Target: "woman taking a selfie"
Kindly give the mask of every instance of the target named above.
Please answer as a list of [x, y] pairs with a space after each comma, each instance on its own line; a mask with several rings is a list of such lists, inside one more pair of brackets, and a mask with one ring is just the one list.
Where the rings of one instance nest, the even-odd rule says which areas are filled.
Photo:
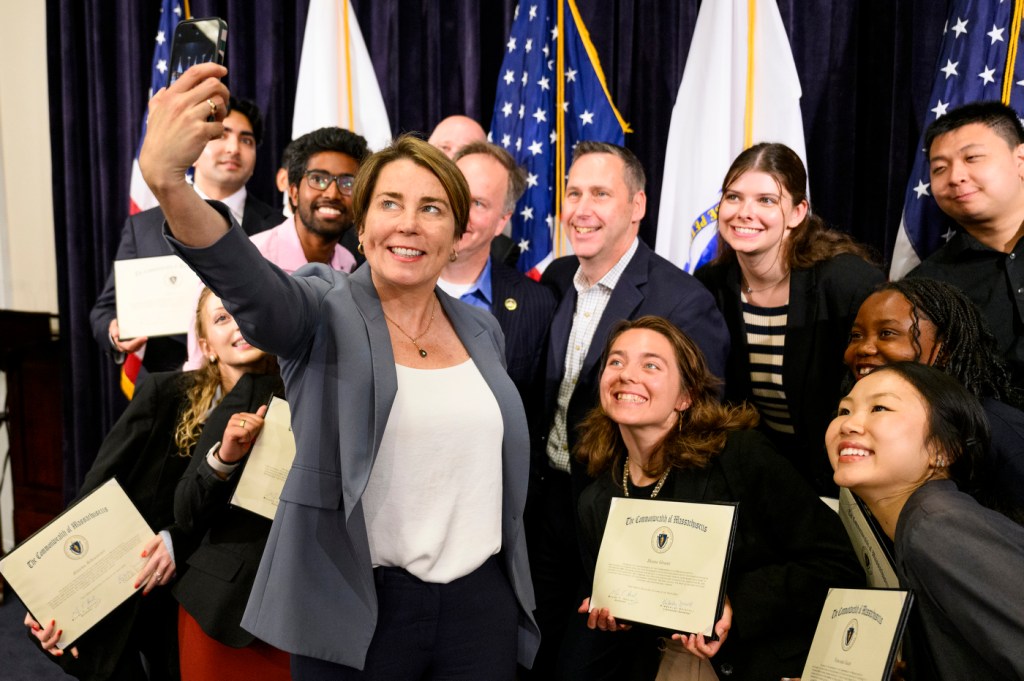
[[[606, 345], [599, 390], [601, 406], [593, 410], [581, 425], [577, 455], [596, 479], [583, 493], [579, 506], [585, 566], [592, 576], [612, 497], [704, 502], [739, 502], [738, 523], [726, 589], [729, 606], [715, 629], [721, 640], [709, 643], [701, 635], [682, 635], [639, 624], [624, 632], [607, 609], [589, 612], [570, 634], [563, 679], [654, 679], [658, 665], [658, 638], [672, 636], [696, 656], [709, 658], [719, 674], [731, 679], [776, 679], [800, 674], [828, 587], [863, 584], [863, 578], [837, 515], [829, 509], [762, 435], [752, 430], [758, 419], [751, 407], [723, 407], [716, 398], [715, 381], [700, 350], [684, 333], [662, 317], [645, 317], [617, 324]], [[589, 598], [579, 611], [587, 614]]]
[[885, 534], [893, 541], [896, 569], [901, 588], [913, 590], [915, 598], [904, 643], [907, 678], [932, 680], [991, 679], [1024, 679], [1024, 656], [1020, 655], [1024, 634], [1024, 529], [1001, 514], [984, 507], [958, 489], [957, 483], [969, 481], [974, 458], [987, 444], [988, 428], [979, 402], [954, 379], [935, 368], [919, 363], [899, 362], [878, 368], [860, 380], [840, 403], [838, 413], [827, 430], [827, 448], [838, 485], [849, 488], [865, 502]]

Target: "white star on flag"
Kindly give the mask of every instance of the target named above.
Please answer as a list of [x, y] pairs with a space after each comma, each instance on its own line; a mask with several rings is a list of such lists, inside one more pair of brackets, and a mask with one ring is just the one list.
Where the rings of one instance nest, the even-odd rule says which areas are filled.
[[954, 25], [952, 30], [956, 33], [956, 37], [958, 38], [962, 35], [967, 33], [967, 27], [968, 21], [958, 17], [958, 22]]
[[165, 34], [163, 30], [159, 31], [158, 32], [156, 38], [157, 43], [162, 45], [166, 40]]
[[545, 77], [540, 78], [537, 82], [541, 89], [546, 91], [550, 89], [550, 83], [549, 79], [545, 75]]
[[525, 206], [520, 214], [525, 220], [529, 220], [533, 219], [533, 208], [529, 206]]
[[528, 148], [533, 155], [537, 155], [542, 153], [543, 149], [542, 145], [539, 141], [535, 140], [534, 142], [530, 144]]
[[180, 17], [182, 12], [181, 11], [181, 7], [179, 6], [175, 6], [174, 9], [174, 14]]
[[524, 87], [527, 85], [529, 75], [527, 71], [524, 71], [522, 74], [521, 82]]
[[530, 21], [534, 20], [537, 16], [537, 5], [531, 5], [529, 13], [529, 19]]
[[930, 110], [936, 114], [936, 119], [946, 114], [949, 103], [943, 103], [940, 99], [935, 107]]
[[1001, 41], [1005, 42], [1003, 35], [1005, 28], [998, 28], [994, 23], [992, 30], [986, 34], [991, 38], [991, 44], [994, 45], [996, 41]]
[[518, 111], [518, 118], [523, 119], [525, 115], [525, 105], [521, 104]]
[[532, 115], [532, 117], [536, 119], [537, 123], [546, 122], [546, 113], [543, 109], [538, 107]]
[[511, 102], [505, 101], [502, 106], [502, 112], [506, 118], [511, 115], [513, 110], [513, 106]]
[[504, 77], [506, 84], [510, 85], [514, 82], [515, 78], [514, 74], [512, 70], [507, 70]]
[[550, 133], [549, 138], [551, 143], [554, 144], [557, 140], [557, 132], [553, 129]]
[[529, 187], [536, 187], [538, 183], [538, 178], [537, 174], [533, 173], [528, 173], [527, 178], [527, 183]]
[[165, 60], [162, 59], [158, 61], [156, 68], [162, 74], [167, 72], [167, 65]]
[[557, 40], [558, 36], [558, 31], [557, 26], [556, 26], [552, 28], [550, 32], [551, 36], [551, 40], [553, 41]]
[[980, 73], [978, 75], [982, 80], [984, 84], [994, 83], [994, 75], [995, 71], [986, 65], [985, 69]]
[[930, 183], [925, 183], [920, 179], [918, 185], [914, 189], [915, 193], [917, 194], [917, 198], [930, 195], [929, 190]]
[[565, 74], [566, 80], [568, 82], [574, 82], [576, 78], [578, 72], [574, 69], [570, 68]]
[[529, 252], [529, 240], [524, 238], [519, 241], [518, 245], [520, 252]]
[[511, 138], [509, 134], [503, 134], [502, 137], [502, 146], [506, 148], [507, 149], [511, 144]]
[[592, 124], [594, 115], [592, 112], [586, 110], [579, 116], [581, 120], [583, 125]]
[[507, 45], [508, 51], [509, 53], [513, 52], [516, 48], [516, 39], [515, 37], [511, 37], [508, 42]]
[[952, 76], [958, 76], [957, 67], [959, 64], [959, 62], [953, 62], [947, 58], [947, 62], [946, 66], [939, 70], [945, 73], [947, 79]]

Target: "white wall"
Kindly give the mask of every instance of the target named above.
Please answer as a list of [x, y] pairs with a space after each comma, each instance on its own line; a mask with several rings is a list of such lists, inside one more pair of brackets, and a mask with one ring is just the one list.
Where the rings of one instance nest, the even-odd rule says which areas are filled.
[[0, 169], [0, 308], [57, 313], [57, 288], [52, 200], [48, 103], [45, 2], [4, 3], [3, 19], [0, 23]]
[[[46, 2], [5, 2], [0, 27], [0, 309], [58, 313], [51, 179], [45, 9]], [[9, 469], [0, 496], [0, 519], [4, 551], [13, 545], [11, 482]], [[0, 429], [0, 460], [8, 450], [6, 429]], [[4, 379], [0, 374], [0, 400], [4, 399]]]

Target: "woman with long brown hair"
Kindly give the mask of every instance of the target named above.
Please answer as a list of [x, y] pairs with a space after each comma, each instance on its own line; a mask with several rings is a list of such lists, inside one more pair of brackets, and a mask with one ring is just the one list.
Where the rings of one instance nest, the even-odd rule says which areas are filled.
[[[579, 506], [584, 562], [592, 574], [612, 497], [650, 498], [697, 502], [739, 502], [737, 532], [726, 589], [729, 606], [715, 630], [720, 639], [710, 643], [697, 634], [684, 635], [637, 624], [626, 632], [607, 609], [591, 611], [572, 633], [564, 659], [563, 678], [653, 679], [658, 665], [658, 639], [672, 636], [696, 656], [709, 658], [721, 676], [735, 679], [771, 679], [799, 676], [828, 587], [862, 584], [863, 578], [837, 515], [818, 499], [810, 487], [754, 428], [759, 417], [749, 406], [723, 406], [716, 398], [716, 383], [700, 350], [684, 333], [663, 318], [650, 316], [619, 323], [608, 337], [599, 389], [601, 406], [592, 410], [582, 424], [576, 454], [596, 479], [583, 493]], [[589, 598], [579, 612], [589, 612]]]
[[[199, 371], [153, 373], [142, 382], [132, 401], [104, 441], [78, 495], [83, 496], [115, 476], [149, 525], [159, 531], [145, 547], [146, 564], [135, 579], [140, 594], [132, 597], [76, 641], [68, 656], [56, 647], [62, 633], [60, 622], [38, 623], [27, 613], [25, 622], [44, 650], [50, 653], [67, 672], [80, 679], [130, 681], [142, 679], [174, 681], [179, 678], [177, 634], [177, 604], [165, 586], [172, 584], [196, 541], [174, 521], [173, 504], [177, 482], [191, 462], [196, 446], [207, 423], [229, 448], [247, 451], [262, 421], [256, 409], [268, 400], [280, 378], [256, 375], [275, 367], [272, 358], [243, 339], [236, 323], [215, 295], [204, 289], [197, 308], [197, 329], [207, 359]], [[251, 394], [244, 411], [225, 415], [225, 396]], [[216, 453], [198, 452], [200, 456], [216, 457]]]
[[730, 330], [731, 344], [726, 376], [726, 399], [734, 402], [749, 401], [761, 414], [761, 430], [821, 494], [837, 494], [822, 444], [824, 432], [839, 394], [843, 373], [842, 348], [860, 303], [885, 276], [869, 260], [865, 250], [844, 233], [829, 229], [811, 210], [807, 195], [807, 175], [799, 155], [780, 143], [761, 143], [738, 155], [724, 178], [718, 213], [719, 254], [715, 261], [697, 271], [696, 276], [712, 292]]

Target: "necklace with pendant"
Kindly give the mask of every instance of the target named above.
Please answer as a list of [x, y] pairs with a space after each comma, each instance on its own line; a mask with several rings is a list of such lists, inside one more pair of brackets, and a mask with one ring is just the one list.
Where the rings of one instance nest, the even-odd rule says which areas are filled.
[[385, 313], [384, 314], [386, 320], [392, 324], [404, 335], [408, 338], [417, 349], [419, 354], [422, 358], [426, 358], [428, 355], [427, 351], [419, 345], [418, 341], [426, 335], [429, 331], [433, 322], [437, 307], [437, 300], [435, 296], [430, 318], [427, 325], [423, 332], [414, 338], [400, 326], [397, 322], [392, 319]]

